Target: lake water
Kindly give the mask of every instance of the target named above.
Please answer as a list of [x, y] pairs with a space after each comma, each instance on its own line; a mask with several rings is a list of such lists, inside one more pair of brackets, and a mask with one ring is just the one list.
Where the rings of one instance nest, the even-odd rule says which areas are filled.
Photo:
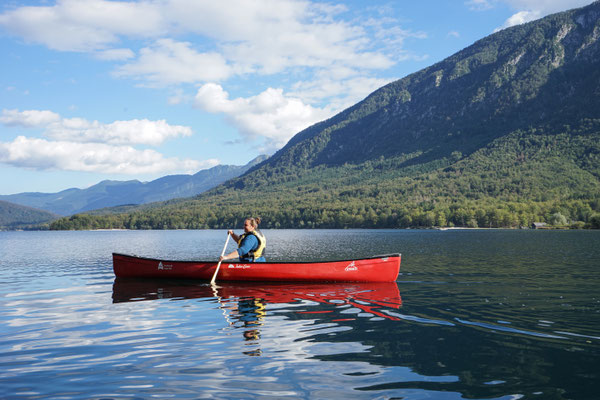
[[221, 253], [226, 231], [0, 232], [0, 399], [201, 399], [333, 399], [600, 399], [600, 231], [449, 230], [445, 231], [389, 230], [265, 230], [269, 243], [267, 257], [272, 260], [308, 260], [343, 259], [398, 252], [404, 256], [398, 282], [387, 285], [329, 284], [320, 285], [222, 284], [215, 290], [203, 282], [116, 281], [112, 271], [112, 251], [155, 257], [213, 260]]

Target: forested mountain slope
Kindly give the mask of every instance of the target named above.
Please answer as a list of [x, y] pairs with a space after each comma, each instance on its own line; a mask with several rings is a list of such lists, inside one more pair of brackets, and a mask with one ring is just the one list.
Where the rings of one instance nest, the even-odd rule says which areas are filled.
[[[87, 220], [96, 225], [137, 228], [192, 227], [227, 227], [239, 224], [246, 215], [261, 215], [268, 227], [387, 227], [446, 226], [515, 227], [541, 221], [595, 225], [600, 211], [600, 1], [586, 7], [549, 16], [543, 19], [500, 31], [440, 62], [381, 88], [356, 105], [301, 132], [271, 158], [246, 173], [196, 198], [143, 207], [128, 213]], [[55, 223], [56, 228], [71, 228], [89, 223], [76, 218]]]
[[419, 152], [424, 153], [412, 163], [449, 156], [454, 150], [466, 155], [513, 131], [532, 127], [543, 128], [546, 133], [561, 133], [569, 125], [578, 126], [587, 119], [599, 117], [600, 93], [600, 23], [600, 3], [596, 2], [586, 8], [554, 15], [541, 20], [507, 29], [483, 39], [441, 62], [379, 89], [363, 101], [329, 120], [313, 126], [298, 134], [268, 162], [271, 167], [311, 167], [322, 164], [338, 165]]
[[60, 216], [49, 212], [3, 201], [0, 200], [0, 230], [26, 229], [58, 219]]

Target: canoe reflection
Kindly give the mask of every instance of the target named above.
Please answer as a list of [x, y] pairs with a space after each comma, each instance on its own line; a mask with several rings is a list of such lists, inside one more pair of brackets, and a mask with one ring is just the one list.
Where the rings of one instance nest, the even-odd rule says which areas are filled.
[[[261, 328], [267, 315], [267, 304], [299, 304], [304, 301], [306, 306], [296, 307], [287, 310], [304, 319], [326, 319], [331, 322], [353, 321], [356, 314], [381, 317], [397, 321], [399, 319], [381, 311], [387, 308], [398, 309], [402, 304], [397, 282], [377, 283], [330, 283], [326, 284], [304, 283], [285, 283], [235, 282], [219, 283], [219, 286], [211, 286], [204, 281], [200, 282], [175, 280], [171, 281], [116, 278], [113, 285], [113, 303], [163, 299], [184, 299], [211, 298], [217, 300], [225, 318], [231, 327], [243, 330], [243, 338], [246, 349], [242, 353], [249, 356], [259, 356], [263, 354], [260, 346]], [[347, 312], [349, 308], [355, 308], [351, 314], [344, 314], [342, 318], [334, 312]]]
[[[397, 319], [377, 310], [384, 308], [391, 308], [398, 309], [402, 303], [397, 283], [393, 282], [322, 283], [272, 283], [250, 282], [233, 282], [221, 283], [214, 287], [204, 282], [199, 282], [175, 280], [170, 281], [160, 280], [148, 280], [116, 278], [113, 285], [113, 303], [171, 298], [176, 299], [217, 298], [221, 301], [225, 299], [237, 301], [239, 308], [247, 308], [254, 309], [264, 317], [265, 304], [284, 303], [295, 303], [304, 300], [337, 306], [350, 305], [368, 313], [389, 319]], [[302, 311], [302, 313], [313, 313], [330, 312], [321, 310], [319, 311]], [[261, 305], [245, 303], [260, 300]]]

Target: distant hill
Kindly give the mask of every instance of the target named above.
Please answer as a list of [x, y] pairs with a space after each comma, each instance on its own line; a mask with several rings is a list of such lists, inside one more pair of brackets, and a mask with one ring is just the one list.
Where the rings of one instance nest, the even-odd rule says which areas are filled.
[[28, 207], [3, 201], [0, 201], [0, 230], [5, 229], [5, 230], [26, 229], [58, 219], [61, 216], [49, 212]]
[[[103, 217], [93, 216], [94, 223], [109, 227], [153, 228], [176, 227], [238, 227], [246, 215], [261, 215], [265, 227], [320, 227], [325, 228], [364, 227], [377, 228], [451, 226], [488, 227], [509, 227], [530, 226], [532, 222], [565, 223], [578, 227], [600, 225], [600, 0], [586, 7], [553, 15], [492, 34], [442, 61], [381, 88], [354, 106], [297, 134], [288, 144], [266, 161], [246, 173], [194, 198], [147, 205]], [[55, 229], [68, 229], [74, 222], [65, 219], [52, 224]]]
[[63, 216], [108, 207], [130, 204], [142, 204], [152, 202], [169, 200], [174, 198], [194, 196], [242, 174], [252, 167], [265, 160], [267, 156], [259, 156], [244, 166], [222, 165], [200, 171], [193, 175], [170, 175], [148, 182], [141, 182], [137, 180], [123, 181], [117, 181], [105, 180], [86, 189], [71, 188], [57, 193], [22, 193], [10, 195], [0, 195], [1, 200], [49, 211]]

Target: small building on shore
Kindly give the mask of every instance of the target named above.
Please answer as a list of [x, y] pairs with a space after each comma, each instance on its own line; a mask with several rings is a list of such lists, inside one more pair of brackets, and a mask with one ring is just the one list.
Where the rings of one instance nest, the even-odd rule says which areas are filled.
[[531, 226], [532, 229], [542, 229], [547, 227], [547, 224], [543, 222], [533, 222]]

